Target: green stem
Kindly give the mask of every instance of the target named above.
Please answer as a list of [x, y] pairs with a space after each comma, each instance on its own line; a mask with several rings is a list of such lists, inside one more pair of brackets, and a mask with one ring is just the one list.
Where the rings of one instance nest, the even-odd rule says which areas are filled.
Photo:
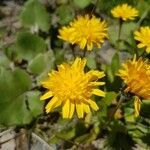
[[119, 45], [121, 33], [122, 27], [123, 22], [122, 19], [119, 19], [119, 29], [118, 33], [117, 46], [117, 51], [118, 53], [120, 49]]
[[96, 0], [95, 4], [92, 9], [90, 13], [90, 17], [91, 16], [94, 14], [96, 7], [98, 4], [99, 0]]
[[124, 101], [124, 97], [121, 95], [118, 103], [113, 113], [112, 112], [112, 117], [110, 118], [113, 118], [115, 114], [123, 102]]
[[108, 121], [105, 125], [105, 127], [110, 124], [113, 119], [115, 114], [122, 104], [125, 99], [126, 98], [122, 95], [120, 95], [120, 98], [117, 105], [115, 109], [111, 115], [109, 120]]

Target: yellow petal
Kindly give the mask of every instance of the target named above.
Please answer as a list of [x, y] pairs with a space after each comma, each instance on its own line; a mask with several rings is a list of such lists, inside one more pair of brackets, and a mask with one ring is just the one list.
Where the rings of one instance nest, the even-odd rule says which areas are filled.
[[72, 65], [72, 67], [78, 67], [78, 64], [82, 63], [81, 62], [81, 58], [77, 57]]
[[98, 105], [93, 101], [89, 99], [88, 102], [90, 104], [91, 108], [95, 110], [96, 112], [99, 108]]
[[92, 93], [95, 95], [105, 97], [105, 92], [102, 91], [98, 89], [93, 89]]
[[87, 43], [87, 50], [92, 50], [93, 46], [93, 43], [91, 41], [88, 45]]
[[137, 45], [138, 48], [142, 48], [146, 46], [145, 45], [141, 43]]
[[53, 96], [52, 92], [50, 91], [44, 94], [44, 95], [40, 97], [40, 100], [44, 100], [49, 98]]
[[79, 44], [81, 49], [84, 49], [86, 45], [87, 41], [87, 39], [83, 38], [80, 42]]
[[43, 87], [49, 89], [50, 87], [50, 86], [48, 81], [45, 81], [41, 83]]
[[92, 82], [88, 85], [93, 86], [97, 86], [104, 85], [106, 83], [104, 82]]
[[70, 101], [68, 100], [67, 99], [64, 103], [63, 107], [62, 108], [62, 114], [63, 118], [69, 118], [70, 108]]
[[72, 117], [74, 113], [75, 108], [75, 104], [71, 102], [70, 103], [70, 109], [69, 118], [73, 118]]
[[141, 107], [141, 100], [136, 96], [135, 95], [134, 103], [135, 113], [135, 117], [138, 117], [139, 115], [139, 114]]
[[[58, 101], [57, 97], [53, 97], [46, 106], [45, 109], [46, 107], [46, 111], [47, 113], [51, 111], [52, 111], [53, 108], [57, 106], [56, 105], [58, 102]], [[61, 103], [59, 103], [59, 104], [60, 104]]]
[[101, 78], [105, 76], [104, 72], [103, 71], [99, 71], [95, 70], [93, 71], [93, 75], [98, 76], [96, 77]]
[[91, 112], [90, 109], [89, 105], [85, 104], [83, 104], [83, 106], [84, 112], [89, 113]]
[[83, 103], [76, 103], [76, 109], [78, 118], [83, 118]]
[[148, 47], [147, 49], [146, 47], [146, 52], [149, 53], [150, 53], [150, 47]]

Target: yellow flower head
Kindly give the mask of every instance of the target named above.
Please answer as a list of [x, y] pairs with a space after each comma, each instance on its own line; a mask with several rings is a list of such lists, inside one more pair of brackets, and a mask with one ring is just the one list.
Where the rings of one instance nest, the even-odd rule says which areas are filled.
[[137, 15], [138, 17], [138, 10], [134, 8], [133, 8], [127, 4], [121, 4], [123, 5], [119, 5], [112, 9], [111, 11], [112, 15], [116, 18], [119, 18], [125, 21], [130, 20], [134, 20]]
[[49, 102], [46, 107], [46, 113], [50, 112], [55, 108], [61, 105], [62, 105], [62, 114], [63, 118], [72, 118], [73, 115], [75, 111], [76, 110], [78, 118], [83, 118], [84, 114], [85, 113], [89, 113], [91, 112], [91, 108], [95, 110], [95, 111], [99, 109], [96, 103], [92, 100], [91, 101], [91, 97], [93, 94], [99, 96], [105, 96], [105, 92], [104, 92], [97, 88], [97, 86], [104, 85], [104, 82], [99, 82], [97, 81], [98, 79], [103, 77], [104, 73], [96, 70], [92, 70], [86, 73], [84, 72], [84, 68], [86, 64], [86, 59], [76, 58], [76, 59], [72, 65], [66, 64], [62, 64], [58, 66], [58, 71], [54, 71], [54, 70], [50, 73], [48, 74], [49, 76], [47, 80], [43, 82], [42, 83], [43, 87], [47, 88], [49, 90], [39, 99], [44, 100], [50, 98], [52, 99]]
[[141, 42], [137, 45], [139, 49], [140, 48], [146, 47], [146, 52], [149, 53], [150, 53], [150, 27], [146, 26], [148, 27], [141, 27], [139, 31], [135, 31], [134, 34], [135, 35], [134, 37], [137, 41]]
[[150, 63], [149, 65], [148, 60], [142, 60], [142, 58], [138, 58], [140, 59], [136, 60], [136, 55], [133, 60], [129, 60], [125, 63], [123, 64], [122, 69], [119, 70], [119, 74], [118, 74], [124, 81], [127, 86], [127, 89], [126, 87], [125, 92], [130, 92], [135, 94], [136, 96], [141, 97], [145, 99], [150, 99]]
[[85, 49], [86, 45], [87, 46], [87, 50], [92, 50], [93, 48], [93, 44], [96, 44], [99, 49], [101, 47], [101, 43], [103, 43], [105, 38], [108, 38], [107, 27], [107, 25], [105, 21], [102, 21], [94, 16], [90, 17], [89, 15], [85, 15], [84, 17], [82, 16], [78, 16], [74, 21], [70, 22], [69, 26], [65, 27], [62, 27], [59, 31], [59, 38], [64, 40], [67, 41], [72, 44], [76, 44], [80, 46], [80, 49]]

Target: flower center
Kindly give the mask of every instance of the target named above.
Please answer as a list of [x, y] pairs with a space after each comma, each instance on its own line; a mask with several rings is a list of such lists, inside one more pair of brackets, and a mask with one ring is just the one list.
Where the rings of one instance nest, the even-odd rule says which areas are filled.
[[[64, 76], [63, 81], [61, 77], [60, 78], [57, 82], [56, 81], [54, 86], [53, 84], [52, 90], [55, 95], [60, 99], [63, 101], [63, 100], [67, 100], [68, 99], [74, 101], [81, 101], [87, 99], [89, 99], [90, 98], [92, 94], [91, 92], [92, 90], [90, 86], [88, 86], [88, 79], [85, 75], [83, 72], [83, 74], [81, 73], [76, 73], [72, 74], [71, 72], [65, 75], [67, 76]], [[57, 85], [59, 86], [56, 86]]]

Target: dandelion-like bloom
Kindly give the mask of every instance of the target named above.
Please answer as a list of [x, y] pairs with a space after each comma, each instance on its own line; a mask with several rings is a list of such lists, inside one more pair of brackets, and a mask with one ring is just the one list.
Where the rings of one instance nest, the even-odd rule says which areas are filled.
[[112, 15], [116, 18], [119, 18], [125, 21], [130, 20], [134, 20], [136, 16], [137, 18], [138, 14], [138, 10], [134, 8], [133, 7], [128, 5], [129, 4], [124, 3], [126, 4], [119, 5], [112, 9], [111, 11]]
[[150, 101], [150, 63], [149, 65], [148, 60], [144, 60], [141, 58], [140, 57], [137, 61], [136, 59], [136, 55], [133, 60], [129, 60], [125, 63], [122, 65], [122, 69], [120, 69], [118, 75], [122, 78], [124, 82], [127, 86], [127, 89], [126, 87], [125, 92], [130, 92], [136, 95], [135, 97], [135, 101], [134, 101], [136, 116], [140, 115], [139, 114], [140, 106], [140, 100], [139, 98], [149, 99]]
[[141, 27], [139, 31], [135, 31], [134, 34], [135, 36], [134, 37], [138, 42], [139, 40], [139, 44], [138, 45], [137, 44], [138, 48], [142, 48], [146, 47], [146, 52], [149, 53], [150, 53], [150, 27], [146, 26], [147, 27]]
[[98, 48], [100, 48], [102, 43], [103, 43], [105, 38], [109, 38], [108, 37], [107, 29], [108, 31], [107, 25], [105, 21], [102, 21], [94, 16], [85, 15], [84, 17], [82, 16], [78, 16], [76, 20], [75, 18], [74, 21], [70, 22], [69, 26], [65, 27], [62, 27], [59, 31], [59, 38], [64, 40], [72, 44], [76, 44], [80, 46], [80, 49], [85, 49], [87, 45], [87, 50], [92, 50], [94, 44], [97, 45]]
[[61, 105], [62, 105], [62, 114], [63, 118], [72, 118], [73, 115], [75, 111], [76, 110], [78, 118], [83, 118], [84, 114], [85, 113], [89, 113], [91, 112], [91, 108], [96, 111], [100, 108], [97, 105], [91, 98], [93, 94], [95, 95], [104, 97], [106, 93], [97, 88], [97, 86], [104, 85], [104, 82], [99, 82], [97, 81], [98, 79], [103, 77], [105, 73], [96, 70], [92, 70], [86, 73], [84, 72], [84, 68], [86, 64], [86, 59], [76, 58], [76, 59], [72, 65], [66, 64], [62, 64], [58, 66], [58, 71], [54, 71], [54, 69], [52, 72], [48, 74], [49, 76], [47, 80], [43, 82], [42, 83], [43, 87], [47, 88], [49, 90], [39, 99], [43, 100], [51, 98], [51, 99], [46, 106], [46, 113], [50, 112], [55, 108]]
[[123, 64], [123, 68], [119, 70], [119, 75], [124, 81], [127, 86], [128, 87], [124, 90], [127, 92], [129, 91], [134, 94], [145, 99], [150, 99], [150, 63], [149, 65], [148, 60], [142, 60], [142, 58], [138, 58], [140, 59], [136, 60], [136, 55], [133, 60], [129, 60], [125, 63]]

